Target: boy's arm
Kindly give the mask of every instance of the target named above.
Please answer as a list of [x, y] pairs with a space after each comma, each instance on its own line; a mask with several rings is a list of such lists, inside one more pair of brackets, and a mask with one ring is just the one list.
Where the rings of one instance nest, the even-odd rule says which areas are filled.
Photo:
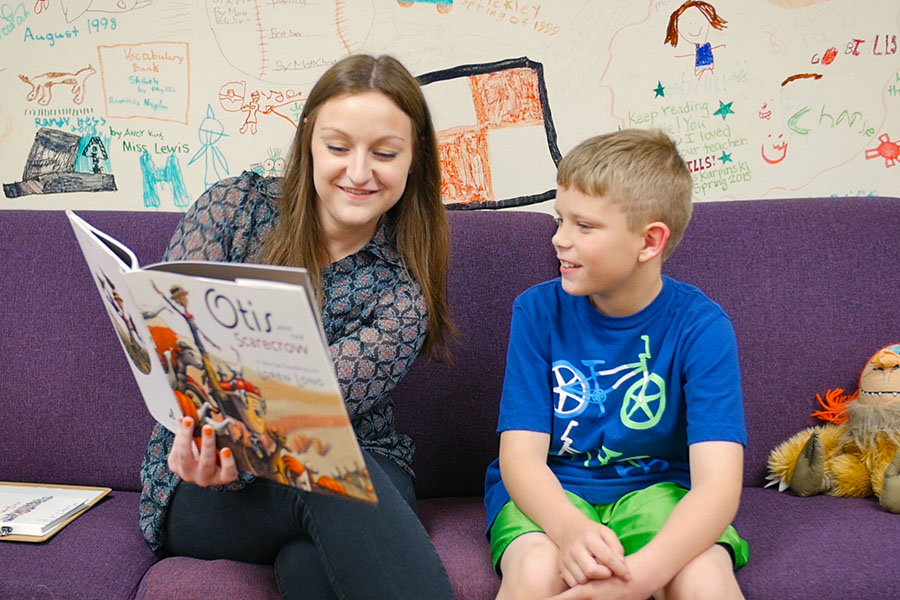
[[691, 480], [691, 489], [677, 504], [658, 534], [643, 548], [633, 555], [634, 569], [647, 574], [656, 573], [657, 585], [654, 590], [666, 584], [690, 561], [709, 548], [713, 546], [737, 513], [742, 486], [743, 458], [743, 446], [737, 443], [712, 441], [693, 444], [689, 448]]
[[616, 535], [608, 528], [589, 519], [576, 508], [568, 498], [558, 480], [546, 463], [550, 442], [550, 434], [520, 430], [508, 430], [501, 433], [499, 456], [500, 469], [503, 483], [518, 508], [542, 528], [559, 549], [559, 567], [563, 578], [569, 586], [615, 575], [626, 580], [630, 576], [624, 560], [624, 551]]
[[678, 502], [658, 534], [640, 550], [625, 559], [632, 574], [632, 580], [627, 582], [615, 579], [593, 581], [555, 596], [550, 600], [570, 600], [604, 598], [646, 598], [669, 583], [686, 564], [714, 545], [736, 514], [740, 498], [743, 461], [743, 446], [735, 442], [698, 442], [690, 446], [691, 490]]

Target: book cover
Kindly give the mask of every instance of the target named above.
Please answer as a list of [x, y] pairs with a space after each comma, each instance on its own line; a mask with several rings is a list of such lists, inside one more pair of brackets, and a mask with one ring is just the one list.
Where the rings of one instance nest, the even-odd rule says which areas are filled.
[[0, 482], [0, 539], [14, 541], [42, 541], [46, 539], [95, 503], [109, 492], [109, 488], [23, 484]]
[[70, 211], [69, 218], [151, 415], [174, 432], [182, 415], [194, 417], [196, 437], [205, 424], [214, 427], [218, 446], [231, 448], [239, 470], [309, 491], [375, 502], [376, 496], [343, 401], [322, 326], [315, 298], [305, 269], [259, 265], [206, 262], [169, 262], [140, 267], [134, 255], [122, 244], [89, 225]]

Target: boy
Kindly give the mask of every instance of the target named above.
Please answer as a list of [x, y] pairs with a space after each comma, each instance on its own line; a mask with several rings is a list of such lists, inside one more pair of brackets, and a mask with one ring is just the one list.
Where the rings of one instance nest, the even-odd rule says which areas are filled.
[[696, 288], [661, 275], [661, 266], [680, 240], [691, 216], [692, 179], [673, 142], [663, 132], [631, 129], [591, 138], [575, 147], [559, 164], [556, 208], [558, 229], [552, 240], [560, 264], [560, 278], [535, 286], [518, 297], [514, 306], [498, 429], [501, 433], [499, 457], [487, 468], [485, 501], [494, 566], [503, 577], [498, 599], [574, 598], [743, 598], [732, 571], [747, 561], [748, 547], [729, 524], [737, 511], [741, 487], [745, 431], [736, 343], [730, 317]]

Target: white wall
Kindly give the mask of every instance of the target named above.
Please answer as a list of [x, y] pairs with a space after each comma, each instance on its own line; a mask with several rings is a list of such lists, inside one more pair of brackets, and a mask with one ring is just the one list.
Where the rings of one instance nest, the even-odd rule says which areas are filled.
[[[842, 195], [900, 195], [900, 166], [893, 167], [900, 138], [900, 7], [895, 0], [744, 0], [714, 0], [710, 3], [727, 23], [723, 29], [700, 28], [713, 48], [712, 69], [694, 73], [694, 48], [686, 39], [694, 7], [682, 16], [678, 46], [665, 45], [667, 23], [683, 0], [436, 0], [405, 3], [377, 0], [0, 0], [0, 183], [6, 184], [0, 208], [182, 210], [213, 181], [249, 168], [274, 170], [287, 151], [304, 96], [326, 67], [350, 52], [390, 53], [401, 59], [416, 76], [442, 71], [443, 77], [425, 86], [439, 128], [451, 133], [473, 125], [469, 76], [487, 76], [510, 65], [538, 65], [543, 75], [539, 92], [525, 79], [495, 86], [527, 96], [521, 105], [543, 103], [542, 122], [516, 117], [487, 131], [482, 162], [447, 154], [444, 166], [461, 182], [485, 188], [487, 200], [478, 206], [546, 210], [554, 185], [555, 157], [587, 136], [626, 127], [662, 127], [674, 137], [694, 172], [696, 201]], [[254, 127], [250, 103], [253, 91], [261, 92]]]

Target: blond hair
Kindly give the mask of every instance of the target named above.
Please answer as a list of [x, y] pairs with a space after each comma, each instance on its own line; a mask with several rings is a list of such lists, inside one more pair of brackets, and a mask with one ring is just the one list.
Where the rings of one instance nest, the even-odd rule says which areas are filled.
[[602, 196], [620, 208], [625, 213], [629, 229], [638, 231], [650, 222], [659, 221], [665, 223], [671, 232], [662, 259], [668, 258], [680, 242], [692, 214], [692, 182], [691, 175], [674, 142], [661, 130], [627, 129], [593, 137], [580, 143], [563, 158], [558, 167], [557, 182], [560, 187], [572, 188], [589, 196]]

